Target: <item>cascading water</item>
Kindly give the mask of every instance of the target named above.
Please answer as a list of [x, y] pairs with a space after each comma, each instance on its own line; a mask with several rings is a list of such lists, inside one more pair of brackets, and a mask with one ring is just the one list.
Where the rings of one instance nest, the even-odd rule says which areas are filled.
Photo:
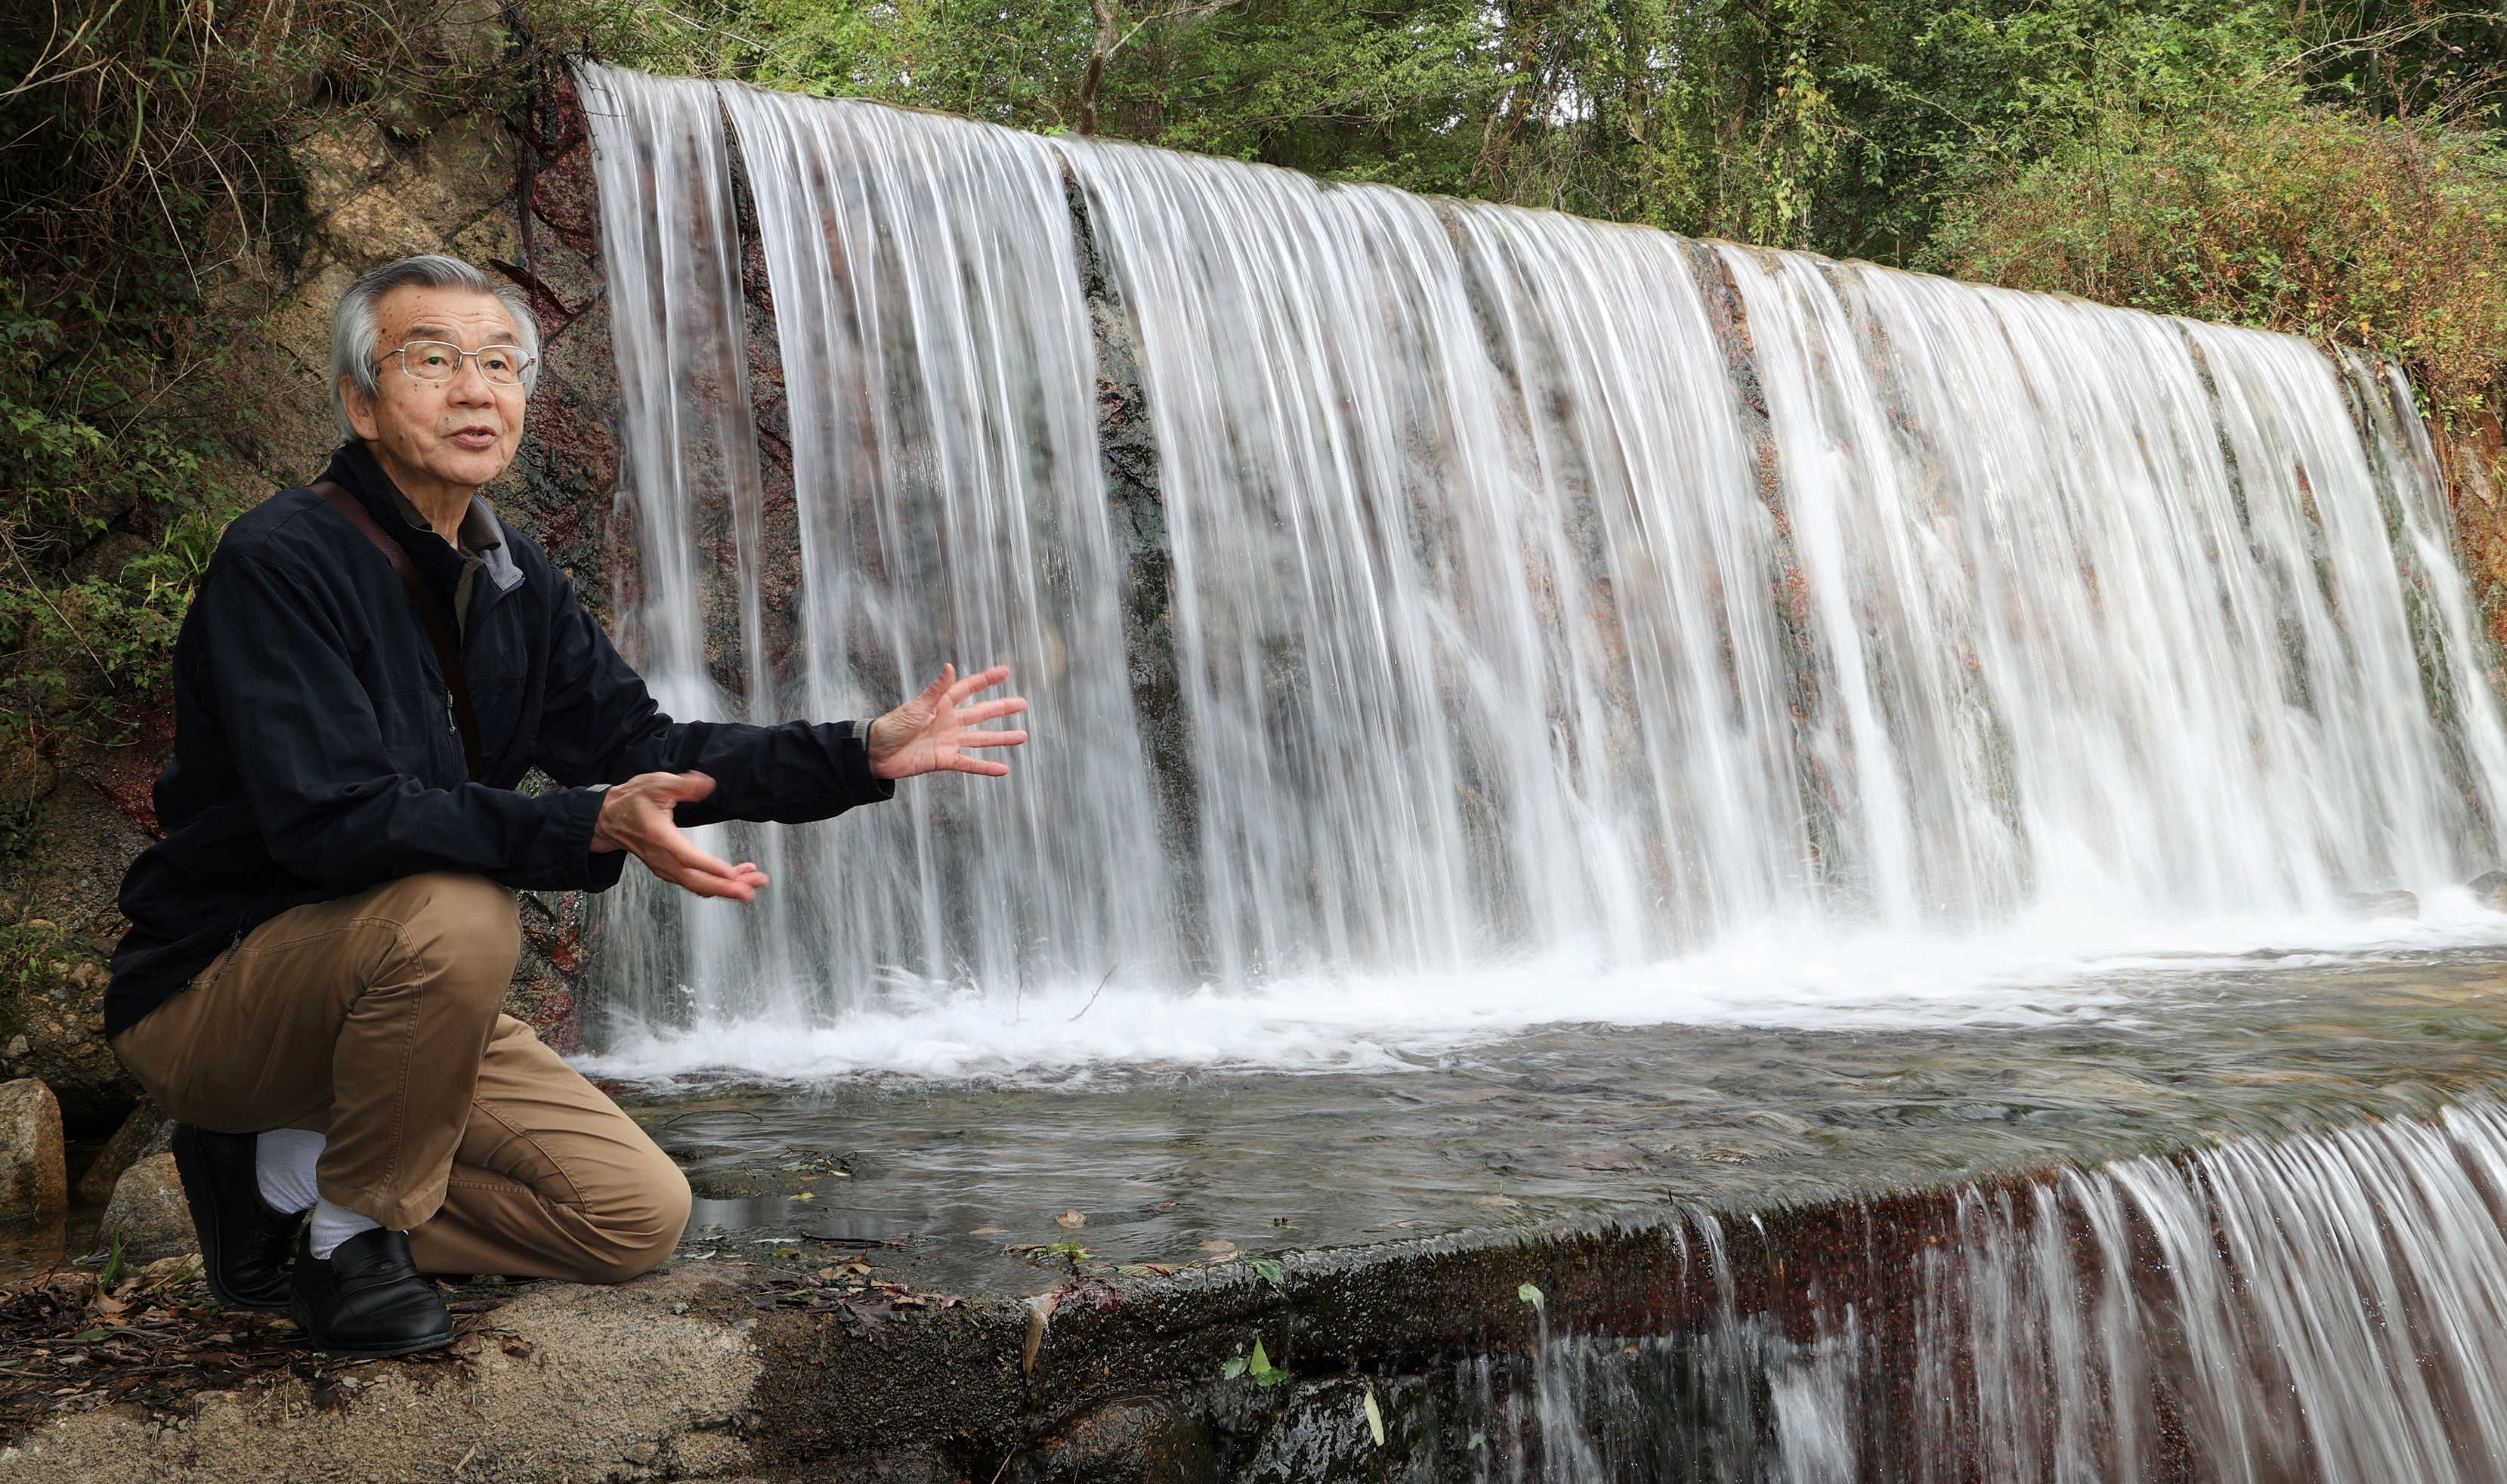
[[[581, 74], [600, 167], [640, 577], [624, 637], [672, 709], [762, 719], [869, 714], [948, 661], [1013, 666], [1036, 736], [1005, 785], [941, 779], [835, 825], [729, 832], [778, 878], [763, 911], [646, 889], [610, 915], [612, 997], [656, 1030], [636, 1065], [726, 1059], [768, 1070], [982, 1068], [1159, 1059], [1314, 1067], [1550, 1020], [1825, 1019], [1928, 997], [1974, 1015], [2004, 986], [2070, 980], [2101, 953], [2344, 943], [2344, 892], [2397, 885], [2424, 893], [2423, 938], [2489, 939], [2500, 923], [2452, 887], [2492, 863], [2507, 750], [2426, 437], [2398, 375], [2289, 339], [1533, 212], [1336, 185], [1256, 166], [591, 66]], [[792, 493], [764, 488], [747, 405], [780, 384]], [[734, 153], [761, 248], [772, 324], [744, 311]], [[689, 532], [729, 528], [738, 570], [697, 571]]]
[[2180, 1161], [2138, 1160], [2025, 1186], [1960, 1190], [1933, 1229], [1887, 1232], [1888, 1256], [1840, 1257], [1821, 1276], [1861, 1298], [1816, 1300], [1790, 1316], [1742, 1311], [1716, 1218], [1696, 1212], [1678, 1237], [1719, 1298], [1705, 1327], [1668, 1336], [1553, 1338], [1525, 1360], [1472, 1359], [1457, 1380], [1465, 1413], [1447, 1426], [1451, 1477], [1522, 1484], [1632, 1484], [1636, 1481], [1989, 1481], [2006, 1484], [2159, 1484], [2163, 1481], [2471, 1484], [2507, 1477], [2507, 1241], [2497, 1217], [2507, 1187], [2507, 1110], [2476, 1103], [2428, 1120], [2401, 1120], [2277, 1141], [2244, 1138]]

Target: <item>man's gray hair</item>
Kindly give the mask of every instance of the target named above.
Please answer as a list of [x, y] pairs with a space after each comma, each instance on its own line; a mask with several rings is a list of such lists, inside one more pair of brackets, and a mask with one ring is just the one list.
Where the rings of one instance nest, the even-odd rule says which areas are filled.
[[335, 415], [345, 438], [357, 438], [339, 386], [343, 378], [350, 380], [371, 397], [378, 393], [379, 303], [390, 291], [409, 286], [463, 290], [495, 297], [513, 316], [527, 364], [522, 380], [527, 396], [535, 383], [540, 346], [538, 327], [527, 300], [513, 288], [495, 283], [472, 264], [449, 256], [429, 254], [402, 258], [361, 274], [340, 300], [333, 314], [331, 341], [331, 381]]

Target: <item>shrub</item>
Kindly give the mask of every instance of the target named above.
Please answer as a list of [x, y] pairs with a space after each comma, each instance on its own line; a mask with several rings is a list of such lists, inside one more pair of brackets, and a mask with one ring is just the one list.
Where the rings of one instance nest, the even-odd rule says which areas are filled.
[[2437, 416], [2452, 419], [2494, 405], [2507, 358], [2507, 157], [2483, 133], [2299, 105], [2247, 117], [2120, 116], [1958, 204], [1934, 246], [1938, 265], [1964, 277], [2267, 328], [2376, 349], [2407, 365]]

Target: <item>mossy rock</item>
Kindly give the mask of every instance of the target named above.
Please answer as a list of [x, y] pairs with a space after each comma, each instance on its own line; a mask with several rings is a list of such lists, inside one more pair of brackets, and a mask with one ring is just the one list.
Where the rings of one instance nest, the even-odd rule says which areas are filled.
[[103, 1035], [103, 996], [111, 974], [101, 958], [40, 919], [0, 929], [0, 1079], [36, 1076], [50, 1086], [61, 1104], [64, 1124], [73, 1136], [111, 1133], [141, 1099], [140, 1089], [122, 1068]]

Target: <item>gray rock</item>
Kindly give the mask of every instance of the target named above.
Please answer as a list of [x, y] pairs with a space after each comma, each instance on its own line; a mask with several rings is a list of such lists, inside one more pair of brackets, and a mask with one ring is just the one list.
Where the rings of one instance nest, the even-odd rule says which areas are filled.
[[143, 1103], [130, 1113], [82, 1177], [76, 1192], [80, 1205], [98, 1206], [108, 1202], [122, 1174], [142, 1158], [168, 1151], [173, 1122], [152, 1103]]
[[0, 1219], [66, 1211], [68, 1204], [64, 1144], [60, 1107], [51, 1089], [39, 1079], [24, 1078], [0, 1084]]
[[184, 1197], [174, 1156], [169, 1151], [140, 1159], [124, 1172], [115, 1184], [98, 1228], [99, 1245], [108, 1249], [118, 1229], [127, 1260], [199, 1249], [198, 1238]]
[[2352, 893], [2344, 898], [2344, 905], [2357, 915], [2373, 918], [2399, 919], [2416, 919], [2419, 915], [2419, 906], [2416, 896], [2410, 891], [2390, 890], [2378, 892]]
[[2495, 910], [2507, 911], [2507, 870], [2494, 869], [2486, 872], [2467, 883], [2467, 887], [2481, 905]]

